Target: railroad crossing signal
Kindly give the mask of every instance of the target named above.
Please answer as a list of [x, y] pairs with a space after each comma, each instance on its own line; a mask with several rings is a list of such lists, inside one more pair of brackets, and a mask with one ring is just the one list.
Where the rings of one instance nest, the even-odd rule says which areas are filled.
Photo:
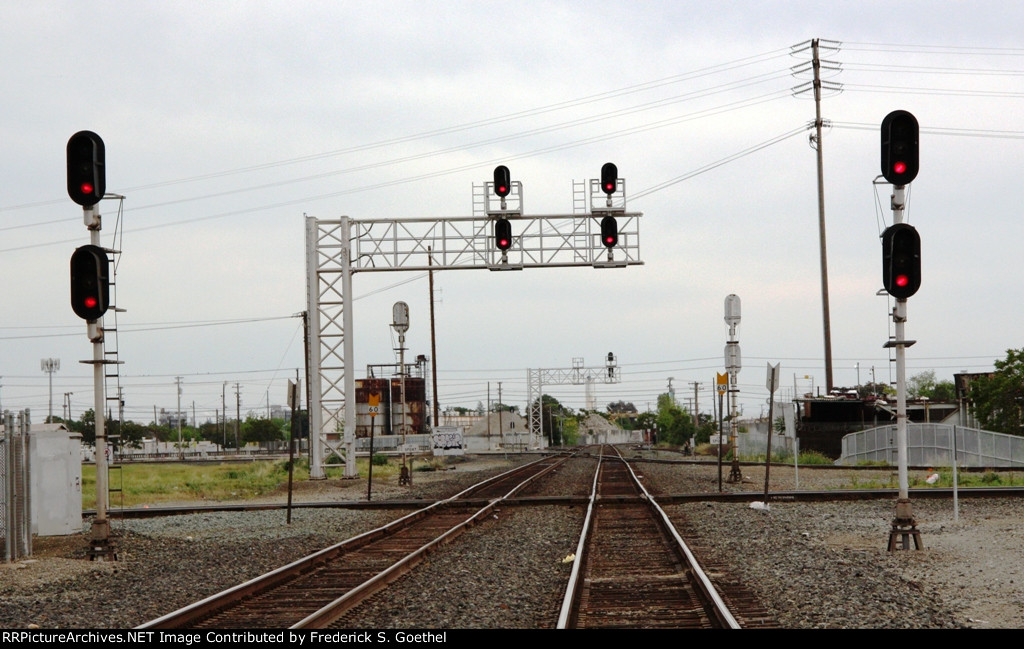
[[70, 198], [76, 203], [84, 207], [96, 205], [103, 198], [105, 191], [105, 149], [103, 141], [97, 134], [90, 131], [80, 131], [72, 136], [67, 143], [67, 187]]
[[919, 125], [914, 115], [904, 110], [890, 112], [883, 120], [881, 126], [881, 171], [886, 180], [894, 185], [899, 186], [908, 184], [916, 178], [919, 168]]
[[98, 246], [89, 244], [76, 249], [71, 258], [70, 267], [71, 289], [71, 305], [75, 314], [88, 321], [97, 320], [103, 316], [109, 305], [109, 261], [105, 251]]
[[511, 182], [509, 168], [501, 164], [494, 169], [493, 180], [494, 180], [493, 189], [495, 194], [503, 199], [508, 196], [511, 190]]
[[506, 251], [511, 247], [512, 241], [512, 234], [510, 222], [507, 218], [497, 218], [494, 223], [494, 234], [495, 244], [498, 249], [502, 251]]
[[907, 299], [919, 290], [921, 282], [921, 260], [920, 237], [914, 226], [904, 223], [897, 223], [886, 229], [882, 236], [883, 254], [883, 284], [886, 291], [892, 296], [898, 299]]
[[613, 195], [617, 189], [618, 179], [618, 173], [616, 164], [609, 162], [603, 165], [601, 171], [601, 189], [609, 196]]

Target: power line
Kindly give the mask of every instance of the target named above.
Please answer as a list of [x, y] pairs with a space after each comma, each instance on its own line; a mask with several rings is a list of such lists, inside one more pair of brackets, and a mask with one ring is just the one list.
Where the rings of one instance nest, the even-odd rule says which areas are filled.
[[[166, 323], [151, 325], [120, 325], [119, 330], [123, 334], [156, 331], [161, 331], [177, 329], [254, 323], [296, 318], [300, 316], [293, 315], [289, 316], [258, 317], [241, 319], [201, 321], [174, 323]], [[0, 340], [13, 340], [47, 338], [76, 336], [81, 335], [80, 331], [69, 333], [41, 334], [18, 336], [1, 336]], [[80, 330], [80, 326], [75, 328]]]
[[649, 195], [717, 168], [726, 164], [783, 141], [806, 131], [806, 127], [801, 127], [787, 132], [714, 162], [682, 175], [641, 191], [631, 196], [632, 201]]

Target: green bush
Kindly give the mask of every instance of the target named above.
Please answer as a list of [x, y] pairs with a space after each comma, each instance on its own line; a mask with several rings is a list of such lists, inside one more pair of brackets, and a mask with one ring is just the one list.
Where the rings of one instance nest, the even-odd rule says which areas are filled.
[[818, 452], [814, 451], [804, 451], [799, 454], [799, 464], [804, 465], [830, 465], [834, 464], [834, 460]]
[[985, 471], [981, 477], [981, 483], [988, 485], [994, 485], [1002, 483], [1001, 477], [999, 474], [993, 471]]

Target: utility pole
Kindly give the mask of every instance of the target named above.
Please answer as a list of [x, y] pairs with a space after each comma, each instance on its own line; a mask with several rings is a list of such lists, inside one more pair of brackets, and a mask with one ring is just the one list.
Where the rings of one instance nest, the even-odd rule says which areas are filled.
[[[841, 84], [821, 80], [821, 70], [823, 66], [832, 71], [838, 71], [842, 69], [838, 63], [821, 59], [818, 52], [821, 48], [838, 50], [838, 43], [834, 41], [825, 41], [825, 46], [820, 39], [811, 39], [810, 44], [812, 58], [810, 65], [813, 76], [811, 83], [815, 105], [815, 133], [810, 138], [810, 143], [816, 152], [819, 241], [820, 254], [824, 352], [827, 394], [834, 388], [832, 361], [826, 244], [822, 134], [824, 123], [821, 114], [821, 104], [822, 90], [837, 91], [841, 89]], [[806, 86], [794, 88], [794, 95], [806, 91]], [[802, 67], [796, 72], [806, 72], [808, 68]]]
[[221, 413], [223, 420], [221, 423], [222, 435], [222, 452], [226, 447], [226, 407], [225, 394], [227, 382], [226, 381], [222, 383], [222, 402]]
[[824, 198], [823, 168], [822, 124], [821, 111], [821, 88], [819, 48], [819, 40], [815, 38], [812, 42], [813, 59], [812, 63], [814, 75], [815, 125], [815, 143], [817, 169], [819, 226], [823, 324], [825, 367], [827, 394], [830, 394], [834, 386], [833, 382], [830, 325], [830, 316], [828, 286]]
[[177, 391], [177, 431], [179, 454], [179, 459], [183, 459], [182, 435], [181, 426], [181, 396], [182, 392], [181, 385], [182, 377], [176, 377]]
[[504, 431], [502, 419], [502, 382], [498, 382], [498, 403], [499, 425], [499, 433], [501, 437], [501, 443], [503, 448], [505, 447], [504, 438]]
[[236, 383], [235, 387], [236, 393], [236, 414], [235, 431], [236, 453], [240, 452], [239, 437], [240, 415], [240, 384]]
[[694, 391], [694, 395], [693, 400], [694, 407], [693, 418], [695, 430], [699, 428], [699, 418], [698, 411], [699, 413], [698, 398], [698, 392], [701, 385], [699, 382], [694, 381], [692, 383]]

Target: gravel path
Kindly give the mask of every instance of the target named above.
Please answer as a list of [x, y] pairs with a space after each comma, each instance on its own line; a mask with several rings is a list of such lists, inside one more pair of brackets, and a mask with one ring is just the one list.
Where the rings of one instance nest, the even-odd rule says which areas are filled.
[[[957, 521], [949, 501], [918, 499], [913, 504], [925, 550], [892, 552], [886, 551], [892, 501], [821, 503], [772, 502], [767, 512], [741, 504], [704, 502], [666, 506], [686, 537], [756, 591], [784, 628], [1024, 628], [1024, 505], [1018, 500], [961, 499]], [[394, 510], [295, 509], [291, 525], [285, 525], [285, 512], [215, 513], [115, 522], [119, 562], [91, 562], [85, 559], [86, 536], [36, 538], [33, 559], [0, 566], [0, 628], [130, 628], [406, 513]], [[351, 628], [551, 628], [571, 565], [562, 561], [574, 549], [584, 507], [507, 507], [431, 556], [420, 568], [350, 614], [341, 624]], [[458, 464], [455, 471], [414, 474], [414, 486], [374, 481], [374, 499], [419, 497], [429, 501], [460, 489], [509, 464], [501, 457]], [[717, 492], [717, 468], [713, 465], [644, 463], [637, 466], [652, 493]], [[366, 500], [366, 482], [331, 480], [297, 485], [296, 502], [315, 500]], [[593, 461], [554, 474], [549, 493], [580, 494], [588, 492]], [[839, 487], [853, 479], [846, 472], [799, 470], [801, 488]], [[727, 489], [757, 491], [763, 489], [763, 467], [743, 467], [744, 481]], [[772, 489], [792, 489], [792, 468], [771, 467]], [[513, 535], [525, 524], [528, 535]]]

